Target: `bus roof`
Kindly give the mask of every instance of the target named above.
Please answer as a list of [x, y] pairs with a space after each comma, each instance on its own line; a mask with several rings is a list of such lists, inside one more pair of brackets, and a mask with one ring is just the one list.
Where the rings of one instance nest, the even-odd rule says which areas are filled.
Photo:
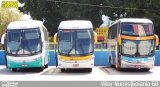
[[141, 23], [152, 23], [152, 21], [148, 19], [142, 18], [122, 18], [118, 20], [113, 23], [113, 25], [119, 22], [123, 22], [121, 23], [126, 22]]
[[8, 25], [7, 30], [12, 30], [19, 29], [23, 29], [36, 28], [40, 27], [44, 24], [43, 23], [42, 21], [34, 20], [30, 20], [26, 21], [16, 21], [12, 22]]
[[71, 20], [67, 21], [62, 21], [59, 26], [58, 29], [93, 29], [93, 27], [91, 21], [83, 20]]

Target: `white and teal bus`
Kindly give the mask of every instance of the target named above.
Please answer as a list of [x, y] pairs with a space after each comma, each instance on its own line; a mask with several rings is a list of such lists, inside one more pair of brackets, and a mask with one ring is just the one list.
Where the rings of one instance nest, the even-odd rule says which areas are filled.
[[158, 46], [159, 40], [157, 36], [154, 31], [154, 26], [151, 20], [147, 19], [133, 18], [124, 18], [120, 19], [115, 22], [110, 26], [109, 31], [108, 37], [109, 37], [108, 43], [109, 55], [109, 62], [113, 67], [114, 65], [117, 69], [126, 68], [132, 68], [141, 69], [147, 71], [154, 66], [155, 56], [155, 48]]
[[43, 69], [48, 67], [49, 57], [49, 53], [47, 49], [48, 47], [48, 32], [44, 25], [42, 21], [30, 20], [26, 21], [19, 21], [11, 22], [8, 26], [5, 35], [4, 43], [6, 52], [6, 64], [7, 68], [12, 69], [12, 71], [15, 71], [20, 68], [39, 68], [43, 70]]
[[62, 21], [59, 26], [57, 35], [56, 33], [54, 37], [54, 39], [55, 45], [57, 42], [58, 46], [58, 53], [57, 64], [58, 68], [60, 68], [63, 73], [65, 70], [70, 68], [75, 69], [83, 68], [87, 70], [89, 72], [91, 72], [94, 65], [94, 43], [97, 42], [97, 36], [95, 32], [93, 31], [93, 27], [91, 22], [86, 20], [71, 20], [69, 21]]

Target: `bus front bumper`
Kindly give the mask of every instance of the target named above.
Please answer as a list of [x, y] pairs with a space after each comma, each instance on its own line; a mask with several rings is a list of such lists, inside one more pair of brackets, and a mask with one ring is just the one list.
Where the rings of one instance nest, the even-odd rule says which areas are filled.
[[24, 62], [17, 61], [19, 62], [15, 61], [9, 60], [7, 62], [7, 66], [9, 69], [16, 68], [30, 68], [43, 67], [42, 58], [37, 58], [36, 60], [30, 61], [22, 61]]
[[154, 64], [155, 57], [153, 56], [154, 57], [142, 58], [134, 58], [123, 56], [121, 56], [121, 68], [135, 68], [139, 69], [144, 68], [153, 68]]
[[74, 69], [79, 68], [90, 68], [94, 67], [94, 60], [85, 61], [81, 62], [77, 61], [74, 62], [62, 61], [59, 60], [58, 63], [58, 68], [70, 68]]

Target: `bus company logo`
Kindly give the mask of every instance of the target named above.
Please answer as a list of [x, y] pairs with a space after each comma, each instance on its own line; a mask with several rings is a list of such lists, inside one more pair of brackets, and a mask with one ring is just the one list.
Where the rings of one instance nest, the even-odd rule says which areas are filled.
[[1, 83], [1, 87], [18, 87], [18, 82], [8, 81], [2, 81]]

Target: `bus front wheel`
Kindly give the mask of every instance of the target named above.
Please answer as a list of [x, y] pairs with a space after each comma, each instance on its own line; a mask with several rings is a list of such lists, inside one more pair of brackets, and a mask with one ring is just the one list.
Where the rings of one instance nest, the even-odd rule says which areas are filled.
[[116, 61], [116, 67], [115, 65], [116, 69], [116, 70], [121, 71], [122, 69], [120, 66], [120, 59], [117, 58]]
[[111, 68], [115, 68], [115, 66], [110, 62], [112, 61], [111, 56], [109, 56], [109, 60], [108, 60], [111, 67]]
[[141, 70], [148, 72], [150, 69], [151, 68], [144, 68]]
[[86, 71], [88, 72], [92, 72], [92, 68], [87, 68]]
[[39, 67], [38, 69], [39, 71], [43, 71], [45, 67]]
[[65, 72], [67, 70], [63, 68], [62, 67], [61, 72]]
[[15, 72], [18, 70], [16, 68], [12, 68], [12, 71]]

